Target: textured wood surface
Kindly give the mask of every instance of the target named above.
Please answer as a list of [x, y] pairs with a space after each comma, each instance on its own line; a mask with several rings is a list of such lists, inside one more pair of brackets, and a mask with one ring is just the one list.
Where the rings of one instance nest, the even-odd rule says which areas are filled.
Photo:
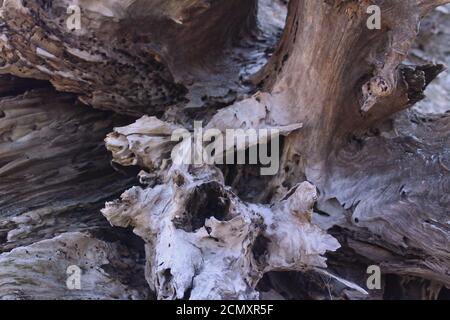
[[[78, 1], [82, 11], [82, 30], [67, 30], [65, 22], [68, 0], [34, 1], [4, 0], [0, 7], [0, 268], [0, 298], [15, 299], [186, 299], [257, 299], [265, 297], [291, 299], [365, 299], [398, 298], [433, 299], [445, 297], [450, 285], [450, 124], [447, 74], [434, 81], [447, 67], [449, 6], [436, 8], [449, 0], [290, 0], [194, 0]], [[281, 129], [280, 171], [274, 176], [259, 176], [257, 165], [184, 165], [171, 160], [185, 155], [186, 144], [170, 141], [173, 130], [183, 128], [192, 131], [193, 120], [202, 120], [206, 129]], [[84, 289], [78, 292], [67, 291], [65, 267], [74, 264], [83, 267]], [[382, 290], [366, 290], [367, 266], [379, 265], [383, 273]], [[366, 28], [368, 4], [381, 7], [382, 23], [380, 31]]]

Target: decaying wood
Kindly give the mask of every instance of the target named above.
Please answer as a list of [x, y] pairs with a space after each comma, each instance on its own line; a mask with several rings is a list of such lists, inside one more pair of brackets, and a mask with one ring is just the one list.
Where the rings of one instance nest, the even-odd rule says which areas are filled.
[[[158, 299], [253, 299], [266, 298], [309, 299], [372, 299], [398, 297], [437, 299], [450, 285], [450, 114], [421, 114], [427, 105], [437, 103], [441, 111], [450, 105], [445, 78], [433, 90], [439, 94], [410, 109], [425, 97], [425, 90], [446, 67], [443, 63], [433, 62], [422, 51], [432, 41], [424, 33], [416, 43], [420, 22], [437, 7], [450, 0], [293, 0], [287, 1], [269, 0], [196, 0], [78, 1], [82, 11], [82, 30], [67, 30], [65, 20], [68, 1], [32, 1], [4, 0], [0, 10], [0, 61], [0, 180], [0, 298], [79, 298], [140, 299], [149, 297], [148, 287]], [[170, 138], [177, 129], [193, 130], [193, 120], [202, 120], [205, 129], [279, 129], [281, 133], [280, 171], [274, 176], [260, 176], [258, 166], [240, 165], [185, 164], [188, 141], [178, 142]], [[65, 268], [71, 264], [83, 266], [86, 287], [78, 293], [65, 290]], [[366, 290], [367, 266], [379, 265], [383, 273], [383, 290]], [[381, 7], [381, 30], [371, 30], [366, 27], [368, 5]], [[139, 249], [145, 248], [145, 271]], [[144, 243], [122, 228], [131, 228]], [[444, 38], [448, 39], [448, 24], [444, 24]]]
[[[77, 232], [73, 233], [68, 232], [54, 238], [37, 242], [31, 245], [17, 248], [0, 256], [0, 289], [2, 293], [2, 299], [44, 299], [48, 300], [61, 299], [147, 299], [148, 292], [138, 278], [137, 283], [133, 283], [131, 278], [136, 274], [143, 273], [142, 266], [135, 261], [139, 258], [133, 255], [136, 253], [117, 242], [110, 242], [95, 238], [91, 235]], [[80, 285], [81, 290], [70, 290], [66, 284], [65, 277], [69, 266], [79, 266], [84, 270]]]
[[333, 251], [339, 247], [339, 243], [333, 238], [311, 223], [312, 208], [317, 196], [315, 187], [306, 182], [299, 185], [283, 200], [271, 206], [242, 203], [223, 182], [219, 173], [207, 168], [197, 168], [192, 173], [177, 168], [173, 170], [170, 182], [146, 189], [134, 188], [123, 194], [120, 202], [107, 203], [103, 213], [113, 225], [124, 227], [133, 226], [135, 233], [146, 240], [147, 264], [147, 279], [150, 285], [158, 294], [158, 298], [167, 299], [181, 298], [204, 299], [254, 299], [260, 297], [254, 289], [265, 272], [272, 271], [303, 270], [326, 267], [325, 260], [322, 256], [327, 250]]
[[[109, 165], [109, 159], [102, 144], [103, 137], [115, 125], [122, 123], [115, 115], [92, 110], [80, 104], [75, 95], [56, 93], [47, 83], [2, 76], [0, 80], [2, 88], [0, 102], [0, 253], [0, 297], [7, 299], [141, 299], [149, 296], [149, 291], [145, 289], [145, 281], [133, 279], [134, 275], [143, 272], [142, 253], [132, 235], [120, 231], [113, 233], [98, 213], [104, 202], [118, 194], [134, 182], [133, 178], [123, 173], [117, 172]], [[79, 265], [84, 275], [81, 291], [69, 290], [65, 283], [66, 269], [72, 265]], [[134, 273], [127, 274], [132, 269]]]
[[79, 93], [80, 100], [95, 107], [133, 115], [156, 114], [175, 107], [191, 109], [213, 104], [221, 105], [229, 103], [251, 90], [243, 80], [253, 66], [264, 62], [265, 50], [276, 41], [276, 22], [270, 23], [257, 34], [255, 29], [257, 9], [256, 0], [240, 1], [184, 0], [180, 1], [150, 0], [128, 1], [79, 1], [82, 11], [81, 30], [70, 30], [66, 28], [67, 9], [71, 2], [66, 0], [48, 1], [35, 1], [5, 0], [0, 15], [4, 23], [1, 27], [2, 37], [0, 44], [2, 55], [1, 72], [14, 74], [18, 76], [50, 80], [58, 90]]
[[[1, 139], [0, 146], [0, 210], [2, 219], [0, 223], [0, 251], [9, 250], [19, 245], [30, 244], [36, 241], [50, 238], [57, 234], [68, 231], [83, 231], [106, 225], [96, 213], [103, 203], [119, 193], [133, 182], [132, 178], [115, 171], [109, 164], [109, 159], [102, 144], [103, 137], [114, 125], [120, 123], [114, 115], [101, 112], [93, 111], [78, 103], [75, 96], [68, 94], [59, 94], [48, 88], [36, 89], [12, 96], [5, 96], [0, 99], [0, 135]], [[25, 85], [28, 80], [22, 81]]]

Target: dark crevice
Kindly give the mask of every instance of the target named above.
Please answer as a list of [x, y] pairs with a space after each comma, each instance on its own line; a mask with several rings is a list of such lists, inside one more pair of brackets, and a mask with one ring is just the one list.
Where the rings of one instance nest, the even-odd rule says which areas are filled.
[[266, 264], [266, 262], [268, 251], [268, 246], [270, 242], [270, 239], [269, 239], [264, 236], [260, 234], [256, 239], [254, 244], [252, 250], [253, 257], [257, 264], [262, 267]]
[[173, 222], [177, 228], [190, 232], [194, 231], [204, 226], [206, 219], [213, 217], [220, 221], [224, 221], [227, 220], [227, 216], [229, 209], [230, 201], [222, 186], [218, 182], [212, 181], [213, 182], [206, 183], [196, 187], [190, 196], [186, 205], [186, 210], [183, 216], [173, 221]]

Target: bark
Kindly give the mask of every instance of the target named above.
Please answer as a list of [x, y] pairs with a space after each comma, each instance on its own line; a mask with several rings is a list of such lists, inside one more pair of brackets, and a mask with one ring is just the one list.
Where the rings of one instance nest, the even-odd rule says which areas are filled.
[[198, 0], [168, 1], [157, 0], [121, 1], [110, 1], [104, 4], [97, 1], [79, 1], [82, 11], [81, 30], [69, 30], [66, 26], [67, 17], [66, 10], [71, 1], [29, 1], [5, 0], [3, 4], [1, 14], [3, 20], [1, 45], [2, 49], [2, 72], [19, 76], [50, 80], [58, 90], [79, 93], [80, 100], [95, 107], [133, 115], [160, 114], [168, 108], [183, 109], [194, 109], [207, 105], [215, 107], [231, 102], [250, 90], [243, 79], [253, 65], [261, 63], [259, 57], [264, 57], [264, 52], [274, 40], [274, 28], [270, 23], [258, 34], [254, 33], [257, 9], [256, 0], [242, 2], [237, 0], [227, 1]]
[[[260, 298], [319, 299], [438, 298], [450, 285], [449, 219], [450, 209], [450, 115], [446, 114], [423, 115], [411, 107], [423, 99], [425, 90], [446, 66], [429, 61], [421, 54], [426, 38], [423, 34], [415, 48], [420, 20], [447, 0], [364, 1], [348, 0], [235, 1], [203, 0], [162, 1], [158, 0], [118, 1], [81, 1], [83, 29], [72, 31], [65, 28], [67, 1], [2, 1], [1, 70], [0, 143], [0, 251], [0, 265], [6, 266], [0, 277], [9, 285], [0, 288], [1, 298], [50, 298], [42, 287], [43, 281], [71, 298], [149, 298], [143, 279], [158, 299], [256, 299]], [[260, 176], [261, 165], [185, 165], [189, 141], [175, 142], [170, 138], [176, 129], [192, 130], [193, 120], [204, 120], [206, 129], [278, 129], [281, 135], [280, 171], [274, 176]], [[87, 290], [73, 294], [58, 280], [66, 265], [86, 263]], [[368, 265], [380, 265], [383, 275], [383, 290], [366, 290]], [[367, 6], [376, 4], [381, 8], [381, 30], [367, 29]], [[42, 268], [52, 270], [49, 275], [26, 268], [36, 260]], [[49, 249], [67, 247], [65, 257], [53, 256]], [[106, 219], [112, 226], [131, 229], [146, 245], [126, 231], [105, 226]], [[27, 257], [28, 251], [44, 255], [44, 260]], [[103, 138], [112, 157], [113, 167], [102, 145]], [[145, 246], [145, 273], [140, 250]], [[128, 251], [125, 265], [121, 263], [123, 250]], [[248, 145], [225, 151], [238, 153]], [[82, 258], [89, 251], [93, 259]]]

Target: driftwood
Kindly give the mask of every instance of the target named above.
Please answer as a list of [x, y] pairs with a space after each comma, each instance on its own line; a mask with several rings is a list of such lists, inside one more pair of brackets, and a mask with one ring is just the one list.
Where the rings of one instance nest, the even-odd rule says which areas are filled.
[[[442, 77], [425, 100], [425, 90], [446, 67], [443, 63], [431, 61], [429, 54], [448, 61], [449, 7], [434, 10], [448, 0], [290, 0], [193, 0], [79, 1], [81, 28], [67, 29], [69, 0], [36, 1], [3, 0], [0, 13], [0, 297], [10, 299], [148, 299], [258, 299], [262, 298], [317, 299], [447, 298], [450, 285], [450, 127], [448, 78]], [[173, 140], [173, 132], [195, 133], [195, 121], [202, 121], [203, 129], [225, 134], [230, 129], [280, 133], [233, 147], [213, 156], [216, 160], [280, 141], [279, 167], [275, 175], [261, 175], [264, 164], [191, 163], [190, 140]], [[80, 266], [82, 290], [70, 290], [66, 283], [66, 267]], [[368, 266], [378, 266], [383, 273], [380, 289], [367, 288]], [[369, 5], [381, 8], [381, 26], [374, 30], [367, 27]], [[430, 25], [434, 20], [444, 35], [437, 40]], [[438, 112], [424, 114], [435, 106]], [[425, 18], [418, 38], [419, 24]]]

